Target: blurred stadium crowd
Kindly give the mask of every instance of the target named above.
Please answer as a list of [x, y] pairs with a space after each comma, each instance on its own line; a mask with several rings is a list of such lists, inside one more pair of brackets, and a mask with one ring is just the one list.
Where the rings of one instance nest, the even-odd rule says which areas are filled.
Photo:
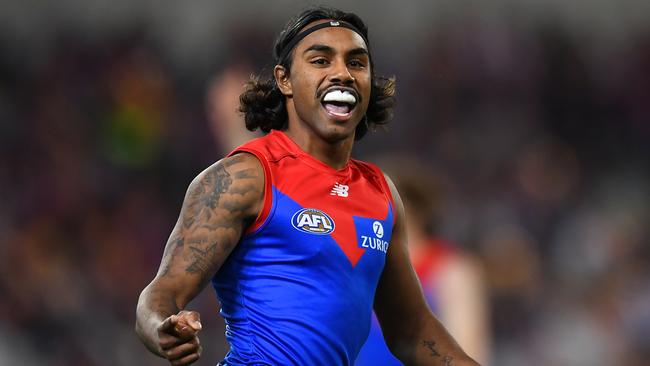
[[[492, 365], [650, 365], [650, 28], [616, 45], [583, 39], [569, 31], [543, 23], [517, 28], [505, 22], [488, 26], [468, 18], [459, 23], [431, 24], [431, 31], [395, 55], [385, 45], [376, 49], [379, 71], [398, 76], [398, 107], [390, 130], [369, 135], [357, 145], [356, 157], [371, 160], [393, 154], [418, 161], [435, 175], [446, 193], [439, 226], [440, 233], [477, 257], [485, 269], [490, 309]], [[226, 137], [226, 123], [235, 119], [236, 94], [247, 74], [268, 65], [272, 39], [279, 27], [249, 24], [226, 47], [231, 53], [216, 59], [209, 71], [181, 69], [143, 27], [93, 36], [62, 31], [33, 60], [20, 57], [20, 40], [0, 35], [0, 359], [0, 365], [161, 365], [137, 340], [133, 330], [137, 295], [155, 274], [167, 236], [174, 225], [186, 187], [198, 172], [224, 155], [234, 137]], [[226, 352], [217, 302], [209, 289], [192, 306], [202, 311], [206, 334], [203, 338], [206, 353], [198, 365], [212, 365]]]

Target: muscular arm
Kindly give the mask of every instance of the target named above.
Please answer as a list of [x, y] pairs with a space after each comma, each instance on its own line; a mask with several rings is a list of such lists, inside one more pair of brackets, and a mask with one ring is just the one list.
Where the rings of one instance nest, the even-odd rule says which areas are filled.
[[407, 365], [479, 365], [466, 355], [428, 308], [416, 275], [410, 263], [407, 248], [407, 241], [404, 222], [405, 218], [403, 205], [398, 193], [391, 181], [386, 177], [395, 201], [397, 216], [385, 267], [377, 289], [374, 306], [387, 344], [394, 355]]
[[141, 293], [137, 308], [136, 332], [147, 347], [154, 353], [162, 357], [169, 358], [160, 343], [165, 343], [160, 334], [161, 324], [172, 315], [183, 309], [204, 287], [221, 266], [238, 242], [245, 227], [253, 221], [263, 205], [264, 177], [262, 166], [254, 156], [243, 153], [219, 161], [198, 175], [191, 183], [186, 194], [179, 218], [166, 245], [161, 263], [157, 274], [151, 283]]

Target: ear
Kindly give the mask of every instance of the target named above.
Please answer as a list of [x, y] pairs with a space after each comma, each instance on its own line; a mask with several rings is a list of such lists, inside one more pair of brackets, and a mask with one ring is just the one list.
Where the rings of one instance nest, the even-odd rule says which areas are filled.
[[277, 84], [282, 94], [288, 97], [290, 97], [293, 95], [291, 83], [289, 79], [289, 74], [284, 66], [280, 65], [276, 65], [274, 68], [274, 76]]

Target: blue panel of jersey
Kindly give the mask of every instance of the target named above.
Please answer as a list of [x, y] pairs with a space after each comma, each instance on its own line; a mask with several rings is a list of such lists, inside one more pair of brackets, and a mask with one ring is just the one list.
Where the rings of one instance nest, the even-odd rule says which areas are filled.
[[[385, 254], [380, 250], [368, 248], [354, 267], [330, 235], [316, 235], [300, 231], [291, 225], [292, 216], [303, 208], [291, 198], [273, 187], [273, 204], [266, 222], [256, 231], [244, 237], [212, 280], [222, 307], [221, 314], [226, 321], [226, 337], [232, 348], [223, 361], [229, 365], [353, 365], [359, 351], [368, 336], [375, 289], [385, 262]], [[393, 216], [390, 206], [385, 219], [354, 217], [357, 244], [362, 247], [364, 233], [372, 234], [381, 225], [385, 231], [382, 236], [389, 242], [392, 232]]]

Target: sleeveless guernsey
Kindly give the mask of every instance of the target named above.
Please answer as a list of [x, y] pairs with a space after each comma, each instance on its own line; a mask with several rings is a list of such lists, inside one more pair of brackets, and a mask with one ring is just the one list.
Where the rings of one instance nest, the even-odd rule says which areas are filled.
[[263, 165], [265, 176], [265, 203], [262, 211], [212, 280], [221, 305], [221, 313], [226, 323], [226, 336], [230, 349], [222, 365], [353, 365], [360, 349], [368, 336], [375, 290], [384, 266], [394, 223], [393, 204], [389, 189], [381, 171], [373, 165], [351, 159], [345, 168], [337, 171], [302, 151], [284, 132], [274, 130], [267, 135], [251, 141], [234, 150], [231, 155], [243, 152], [253, 154]]

